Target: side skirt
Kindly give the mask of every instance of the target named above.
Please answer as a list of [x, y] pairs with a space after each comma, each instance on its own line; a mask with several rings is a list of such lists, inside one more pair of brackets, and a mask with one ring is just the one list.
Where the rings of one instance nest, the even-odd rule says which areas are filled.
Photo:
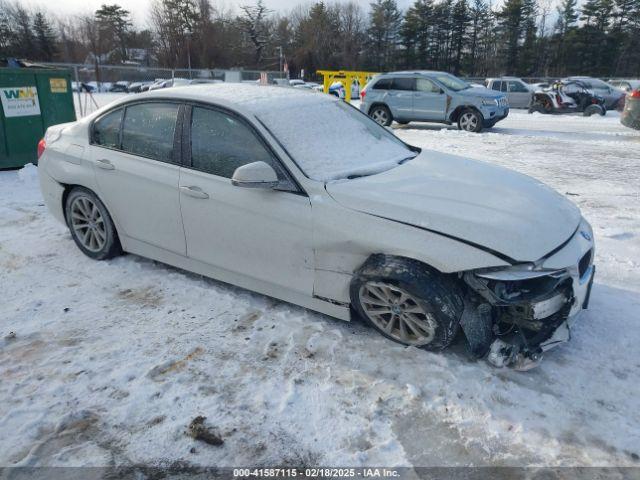
[[158, 261], [162, 263], [249, 290], [328, 315], [346, 321], [351, 321], [351, 316], [349, 306], [333, 303], [316, 298], [240, 274], [216, 267], [163, 249], [125, 236], [121, 241], [123, 249], [127, 252]]

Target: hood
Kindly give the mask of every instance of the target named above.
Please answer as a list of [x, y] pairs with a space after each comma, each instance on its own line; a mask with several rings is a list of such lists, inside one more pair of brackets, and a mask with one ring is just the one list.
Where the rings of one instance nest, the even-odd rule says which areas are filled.
[[455, 92], [457, 96], [470, 97], [478, 97], [495, 99], [496, 98], [504, 97], [507, 95], [505, 93], [486, 88], [487, 87], [473, 87]]
[[579, 209], [564, 197], [544, 184], [532, 178], [501, 167], [482, 162], [432, 151], [424, 150], [418, 157], [398, 167], [376, 175], [327, 184], [326, 188], [331, 197], [345, 207], [447, 235], [501, 254], [516, 262], [532, 262], [540, 259], [569, 239], [578, 227], [581, 217]]

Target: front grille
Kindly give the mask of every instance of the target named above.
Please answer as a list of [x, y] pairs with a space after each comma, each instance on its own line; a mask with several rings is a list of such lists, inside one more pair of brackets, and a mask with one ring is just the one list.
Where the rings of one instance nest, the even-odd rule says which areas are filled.
[[583, 257], [580, 260], [578, 265], [579, 273], [580, 278], [582, 278], [588, 269], [591, 264], [592, 256], [592, 249], [589, 250], [589, 251], [585, 253]]

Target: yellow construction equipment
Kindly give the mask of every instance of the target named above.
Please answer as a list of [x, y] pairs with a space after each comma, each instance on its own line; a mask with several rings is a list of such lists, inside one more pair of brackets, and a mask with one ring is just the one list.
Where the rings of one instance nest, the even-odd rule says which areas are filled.
[[329, 89], [332, 84], [338, 81], [341, 82], [345, 90], [345, 101], [350, 102], [351, 100], [351, 89], [354, 79], [358, 82], [360, 90], [364, 87], [369, 80], [378, 73], [374, 72], [360, 71], [350, 71], [342, 70], [338, 71], [324, 70], [318, 70], [317, 73], [323, 75], [323, 83], [324, 93], [329, 93]]

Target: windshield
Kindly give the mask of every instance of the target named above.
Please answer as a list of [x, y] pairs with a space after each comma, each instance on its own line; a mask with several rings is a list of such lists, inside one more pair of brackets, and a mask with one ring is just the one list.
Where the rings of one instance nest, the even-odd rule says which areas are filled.
[[307, 177], [320, 181], [329, 181], [376, 174], [388, 170], [417, 155], [395, 136], [353, 107], [340, 100], [334, 100], [310, 94], [307, 98], [300, 98], [295, 102], [281, 102], [277, 108], [259, 112], [256, 116], [269, 130], [280, 143]]
[[470, 88], [470, 85], [462, 80], [452, 75], [448, 74], [438, 74], [435, 78], [444, 85], [448, 88], [454, 91], [458, 91]]

